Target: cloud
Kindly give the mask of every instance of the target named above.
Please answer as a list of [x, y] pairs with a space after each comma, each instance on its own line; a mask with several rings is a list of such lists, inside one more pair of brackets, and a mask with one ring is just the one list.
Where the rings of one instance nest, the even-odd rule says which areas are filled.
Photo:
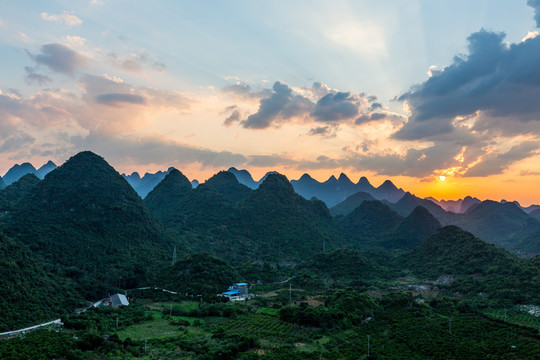
[[412, 113], [407, 122], [393, 137], [397, 139], [410, 140], [431, 138], [443, 134], [451, 133], [461, 126], [460, 119], [468, 118], [469, 127], [474, 131], [509, 135], [521, 129], [526, 132], [536, 131], [540, 130], [540, 104], [537, 100], [540, 96], [540, 37], [530, 38], [523, 42], [508, 45], [503, 42], [505, 34], [482, 30], [469, 36], [469, 56], [456, 56], [452, 64], [435, 73], [425, 82], [402, 95], [399, 99], [408, 103]]
[[229, 106], [225, 111], [226, 113], [230, 113], [228, 117], [224, 120], [223, 125], [227, 126], [231, 126], [234, 123], [240, 121], [242, 116], [236, 105], [232, 105], [234, 106]]
[[94, 97], [94, 98], [98, 103], [111, 106], [120, 106], [124, 103], [131, 104], [144, 104], [145, 100], [143, 96], [139, 95], [132, 94], [118, 93], [108, 93], [106, 94], [101, 94]]
[[333, 126], [323, 126], [321, 127], [315, 127], [311, 129], [310, 130], [308, 134], [313, 136], [317, 136], [315, 135], [321, 136], [325, 138], [332, 138], [337, 136], [336, 132], [336, 128]]
[[63, 24], [68, 26], [68, 27], [81, 25], [83, 23], [81, 19], [76, 16], [65, 11], [64, 12], [63, 14], [52, 14], [44, 13], [46, 12], [41, 13], [41, 16], [44, 20], [58, 23]]
[[89, 59], [85, 56], [73, 50], [68, 46], [56, 43], [42, 45], [40, 48], [40, 54], [34, 55], [28, 52], [29, 55], [36, 64], [45, 66], [54, 72], [61, 73], [68, 75], [74, 75], [77, 69], [85, 66], [89, 63]]
[[53, 82], [51, 78], [45, 75], [40, 74], [35, 72], [35, 69], [31, 67], [25, 67], [26, 76], [25, 77], [27, 84], [37, 84], [41, 86], [45, 85], [48, 83]]
[[288, 121], [292, 118], [302, 117], [309, 113], [314, 105], [312, 101], [300, 95], [293, 94], [292, 89], [279, 81], [274, 83], [272, 90], [274, 91], [271, 96], [261, 100], [258, 111], [254, 114], [248, 116], [247, 119], [241, 122], [243, 127], [254, 129], [262, 129]]
[[537, 155], [537, 151], [540, 147], [540, 142], [536, 141], [531, 141], [529, 142], [525, 142], [515, 146], [506, 152], [502, 153], [492, 153], [484, 157], [482, 161], [468, 169], [463, 176], [472, 177], [482, 177], [501, 173], [512, 164], [518, 161]]
[[334, 94], [327, 94], [318, 100], [314, 109], [311, 114], [317, 121], [326, 122], [334, 122], [352, 118], [357, 116], [359, 112], [359, 105], [354, 97], [351, 96], [349, 92], [338, 92]]
[[247, 159], [244, 155], [234, 153], [226, 151], [214, 151], [209, 149], [192, 147], [160, 136], [127, 136], [123, 137], [110, 134], [105, 134], [97, 132], [91, 132], [88, 136], [80, 137], [73, 137], [71, 140], [75, 151], [89, 149], [97, 152], [108, 159], [113, 160], [120, 163], [131, 162], [142, 165], [159, 163], [168, 166], [172, 164], [179, 166], [197, 163], [203, 167], [218, 168], [224, 168], [232, 166], [239, 166], [246, 163]]
[[528, 0], [527, 3], [529, 6], [533, 7], [535, 11], [535, 15], [534, 18], [538, 27], [540, 27], [540, 0]]
[[155, 59], [152, 55], [145, 50], [136, 53], [132, 53], [124, 57], [120, 57], [120, 56], [113, 52], [108, 54], [110, 61], [117, 67], [126, 71], [133, 73], [145, 73], [144, 69], [146, 68], [158, 73], [163, 73], [166, 69], [166, 65], [163, 61]]
[[[258, 100], [259, 104], [258, 110], [244, 119], [240, 119], [242, 112], [240, 112], [236, 105], [234, 114], [230, 112], [228, 117], [223, 124], [228, 126], [237, 121], [242, 127], [250, 129], [265, 129], [271, 127], [279, 127], [284, 124], [295, 122], [310, 124], [324, 123], [326, 126], [315, 126], [310, 131], [310, 135], [326, 135], [326, 137], [334, 137], [340, 124], [347, 124], [352, 125], [384, 119], [382, 105], [374, 102], [376, 97], [334, 90], [319, 82], [315, 82], [310, 88], [303, 87], [294, 89], [278, 81], [273, 84], [272, 90], [266, 89], [256, 92], [252, 90], [251, 86], [241, 82], [225, 87], [222, 91], [227, 94], [231, 94], [238, 98], [246, 100]], [[372, 109], [378, 109], [380, 114], [371, 115]], [[360, 120], [356, 119], [360, 115]]]
[[6, 137], [0, 136], [1, 141], [0, 144], [0, 153], [7, 153], [15, 151], [29, 146], [35, 142], [35, 138], [26, 133], [18, 131], [14, 134]]
[[260, 91], [253, 91], [250, 85], [239, 81], [238, 80], [235, 84], [224, 87], [222, 90], [223, 93], [235, 96], [241, 99], [254, 99], [258, 100], [262, 98], [271, 96], [273, 92], [269, 89], [264, 89]]

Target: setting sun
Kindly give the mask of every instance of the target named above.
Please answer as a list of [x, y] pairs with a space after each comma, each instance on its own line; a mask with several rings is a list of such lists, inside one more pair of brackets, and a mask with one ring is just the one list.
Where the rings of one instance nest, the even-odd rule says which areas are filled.
[[442, 181], [445, 181], [446, 179], [446, 177], [441, 175], [440, 177], [439, 175], [439, 179]]

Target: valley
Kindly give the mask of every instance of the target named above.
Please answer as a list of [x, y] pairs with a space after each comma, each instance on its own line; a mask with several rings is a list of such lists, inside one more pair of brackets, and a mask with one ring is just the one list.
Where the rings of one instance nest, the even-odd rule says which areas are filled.
[[[133, 175], [127, 180], [97, 154], [83, 151], [43, 176], [19, 172], [20, 177], [0, 191], [0, 283], [1, 333], [60, 318], [62, 327], [40, 329], [0, 341], [1, 359], [53, 358], [80, 359], [136, 358], [155, 359], [177, 357], [192, 359], [343, 359], [370, 358], [404, 359], [455, 358], [534, 359], [540, 355], [540, 323], [536, 310], [540, 304], [539, 224], [532, 207], [526, 209], [513, 202], [463, 200], [457, 213], [448, 211], [431, 199], [420, 199], [387, 181], [375, 189], [364, 177], [355, 185], [344, 175], [321, 184], [305, 176], [295, 182], [278, 173], [269, 173], [257, 184], [245, 170], [222, 171], [197, 186], [176, 168], [170, 168], [143, 199], [136, 191]], [[91, 307], [81, 314], [74, 311], [113, 293], [127, 294], [131, 304], [123, 308]], [[249, 300], [232, 302], [219, 295], [235, 282], [249, 283]]]

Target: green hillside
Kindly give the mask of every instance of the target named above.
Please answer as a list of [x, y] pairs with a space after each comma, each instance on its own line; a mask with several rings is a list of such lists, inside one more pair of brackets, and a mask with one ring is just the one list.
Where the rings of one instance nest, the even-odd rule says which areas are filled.
[[308, 201], [296, 193], [285, 176], [277, 174], [269, 174], [262, 184], [243, 201], [239, 204], [238, 221], [240, 227], [241, 235], [248, 240], [247, 246], [256, 249], [255, 253], [257, 257], [277, 262], [282, 261], [295, 261], [308, 258], [323, 250], [323, 243], [326, 243], [326, 249], [337, 249], [344, 241], [335, 224], [325, 204], [321, 201], [314, 199]]
[[540, 303], [540, 300], [537, 295], [540, 290], [540, 268], [537, 262], [526, 259], [521, 259], [505, 251], [479, 239], [472, 234], [455, 226], [447, 226], [440, 229], [406, 257], [405, 264], [417, 275], [424, 278], [436, 279], [443, 275], [449, 275], [454, 279], [450, 287], [456, 291], [470, 295], [484, 294], [490, 299], [515, 303]]
[[241, 280], [237, 272], [232, 269], [232, 267], [225, 262], [210, 254], [205, 252], [199, 252], [187, 256], [168, 267], [161, 273], [159, 283], [164, 288], [184, 294], [188, 293], [193, 295], [214, 296], [225, 291], [230, 285]]
[[398, 225], [388, 245], [388, 246], [392, 248], [413, 249], [423, 242], [438, 229], [441, 227], [440, 222], [425, 208], [421, 206], [418, 206]]
[[59, 168], [53, 171], [21, 200], [13, 211], [5, 217], [5, 228], [7, 234], [24, 243], [34, 252], [67, 273], [84, 287], [90, 296], [94, 296], [112, 286], [131, 287], [153, 278], [155, 274], [171, 256], [173, 244], [172, 240], [165, 230], [148, 211], [140, 198], [123, 178], [102, 158], [90, 152], [83, 152], [74, 156]]
[[401, 222], [403, 218], [389, 207], [380, 201], [363, 201], [353, 212], [337, 220], [338, 222], [355, 245], [362, 248], [370, 248], [384, 245], [387, 241], [388, 237], [392, 234]]
[[73, 282], [52, 266], [46, 264], [29, 251], [27, 247], [0, 234], [0, 307], [2, 315], [0, 319], [0, 332], [4, 331], [13, 330], [58, 318], [61, 314], [70, 312], [83, 303], [83, 299], [77, 292], [77, 288]]
[[210, 185], [226, 198], [234, 203], [236, 203], [246, 198], [252, 191], [250, 188], [245, 185], [239, 183], [235, 175], [228, 171], [220, 171], [205, 182], [205, 184]]
[[4, 189], [0, 191], [0, 213], [11, 210], [18, 201], [19, 201], [39, 183], [40, 179], [36, 175], [32, 174], [27, 174], [14, 183]]

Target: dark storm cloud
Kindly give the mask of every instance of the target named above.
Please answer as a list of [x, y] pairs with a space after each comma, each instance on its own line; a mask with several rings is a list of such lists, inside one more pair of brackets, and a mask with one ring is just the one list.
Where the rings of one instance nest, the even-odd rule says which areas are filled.
[[406, 124], [393, 136], [398, 139], [411, 140], [428, 138], [455, 131], [453, 122], [456, 117], [479, 116], [475, 130], [503, 131], [507, 128], [511, 128], [521, 123], [534, 122], [536, 127], [540, 118], [540, 62], [540, 37], [530, 38], [520, 43], [508, 45], [503, 42], [505, 34], [482, 30], [469, 36], [469, 56], [456, 56], [452, 64], [442, 70], [437, 71], [425, 82], [398, 98], [409, 103], [412, 113]]
[[535, 15], [534, 18], [538, 27], [540, 27], [540, 0], [528, 0], [527, 3], [529, 6], [533, 7], [535, 11]]
[[338, 92], [334, 94], [327, 94], [318, 100], [311, 115], [316, 120], [322, 122], [338, 122], [345, 119], [349, 119], [357, 116], [359, 112], [359, 105], [356, 99], [352, 97], [349, 92]]
[[69, 75], [74, 75], [77, 69], [88, 64], [88, 59], [84, 56], [64, 45], [56, 43], [52, 43], [50, 44], [46, 44], [41, 46], [39, 54], [35, 55], [28, 53], [32, 59], [36, 62], [37, 65], [42, 65], [47, 67], [52, 71]]
[[95, 101], [102, 104], [110, 106], [117, 106], [121, 105], [125, 103], [130, 104], [144, 104], [145, 100], [143, 96], [133, 94], [117, 93], [109, 93], [107, 94], [101, 94], [94, 97]]

